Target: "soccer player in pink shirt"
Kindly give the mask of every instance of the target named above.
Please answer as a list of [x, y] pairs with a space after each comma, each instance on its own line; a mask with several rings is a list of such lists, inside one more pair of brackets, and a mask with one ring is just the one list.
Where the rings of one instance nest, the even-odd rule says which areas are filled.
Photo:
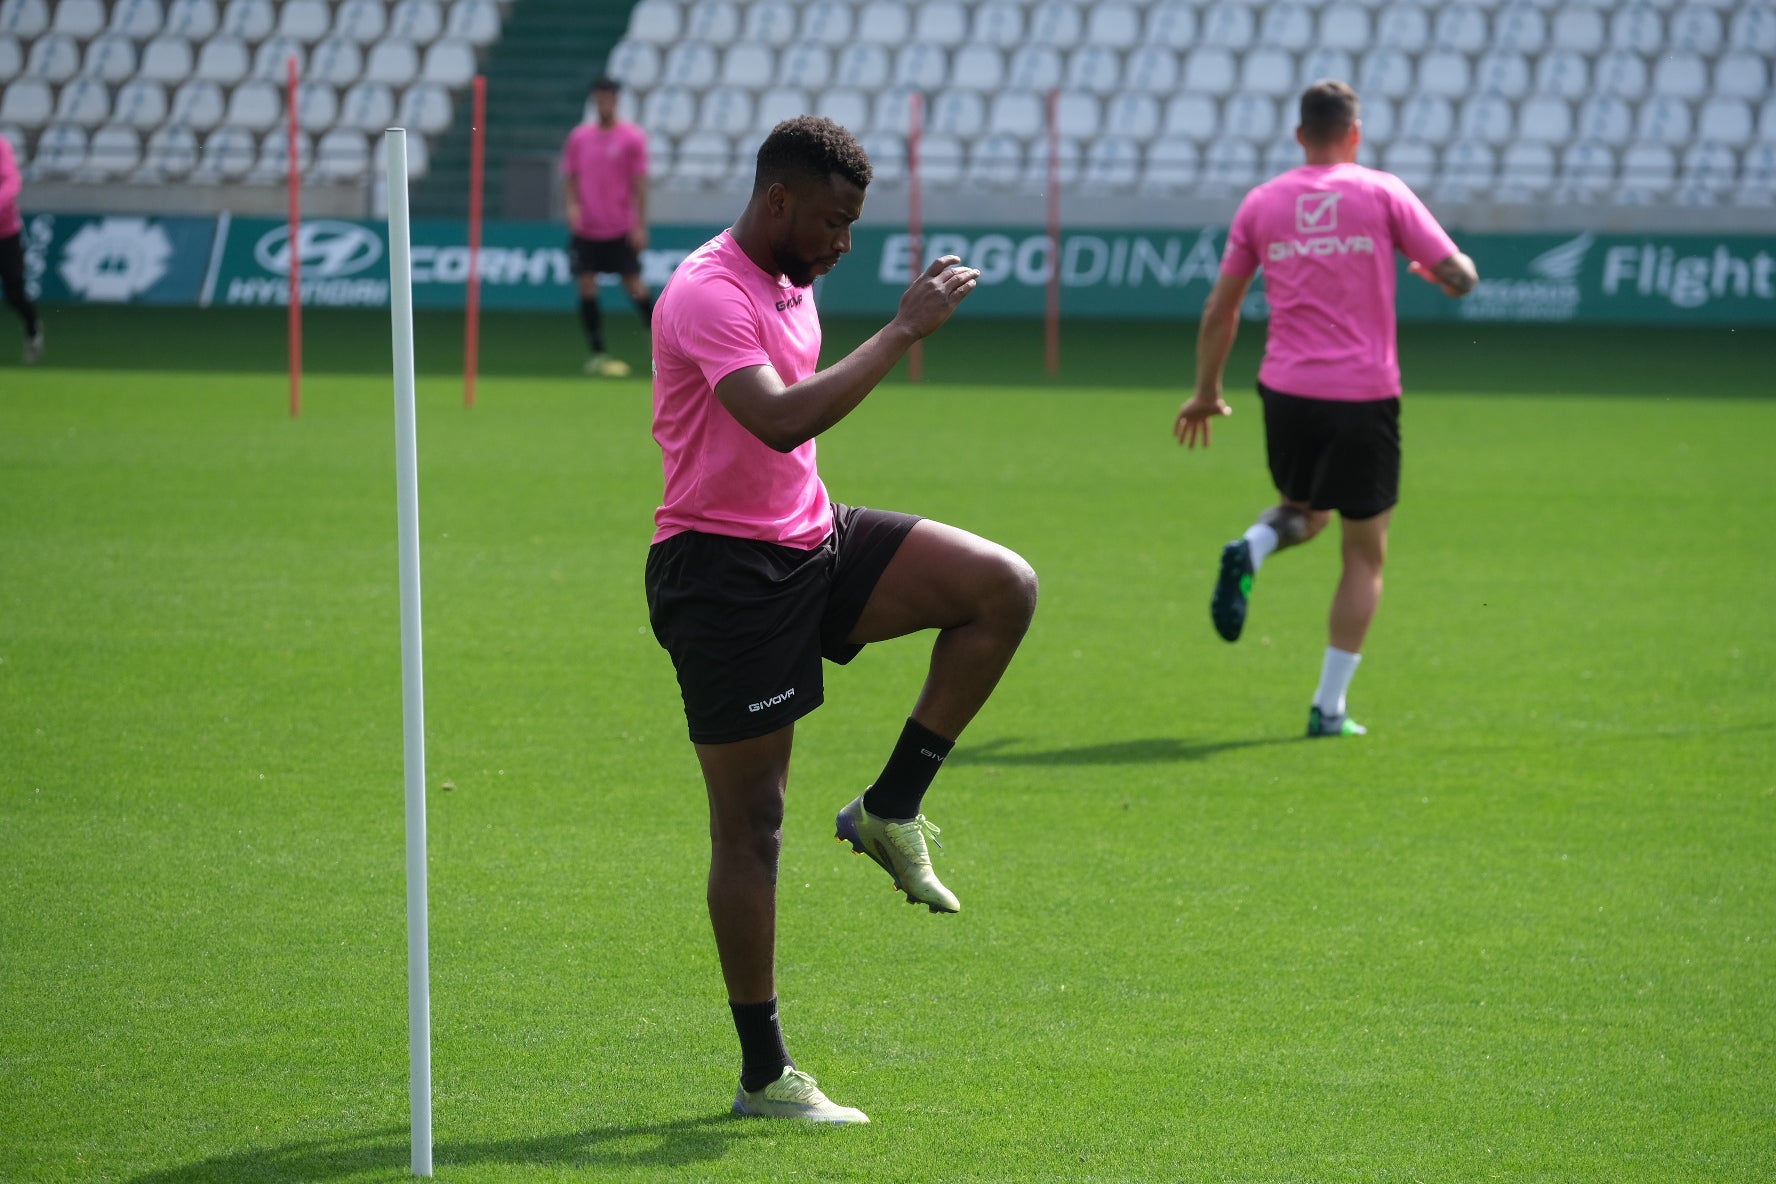
[[880, 775], [837, 815], [837, 836], [884, 867], [910, 902], [953, 914], [961, 904], [933, 873], [926, 839], [939, 833], [920, 811], [924, 795], [955, 741], [994, 689], [1029, 626], [1037, 599], [1036, 575], [1025, 561], [1004, 547], [934, 520], [832, 502], [817, 470], [815, 437], [856, 409], [913, 344], [938, 329], [978, 283], [979, 271], [940, 257], [907, 290], [892, 321], [850, 354], [820, 370], [821, 329], [812, 284], [846, 255], [873, 171], [867, 155], [848, 131], [824, 117], [802, 116], [777, 125], [760, 147], [751, 198], [734, 225], [695, 251], [677, 268], [661, 295], [654, 322], [654, 435], [663, 455], [664, 491], [644, 575], [650, 621], [674, 664], [710, 807], [711, 858], [707, 902], [743, 1059], [734, 1113], [835, 1123], [867, 1122], [861, 1110], [832, 1103], [786, 1051], [778, 1013], [775, 968], [776, 888], [794, 723], [823, 702], [823, 659], [846, 664], [867, 644], [936, 629], [926, 681]]
[[624, 378], [631, 371], [627, 363], [608, 355], [598, 294], [599, 275], [616, 274], [645, 322], [651, 321], [654, 299], [642, 276], [640, 253], [647, 247], [648, 145], [645, 133], [637, 125], [617, 118], [620, 84], [602, 76], [590, 87], [596, 118], [576, 126], [565, 143], [561, 162], [567, 216], [571, 230], [569, 257], [578, 287], [581, 320], [591, 354], [584, 368], [589, 375]]
[[1347, 84], [1326, 79], [1302, 94], [1297, 132], [1307, 163], [1251, 190], [1235, 213], [1218, 280], [1206, 301], [1199, 328], [1195, 393], [1180, 409], [1173, 428], [1180, 444], [1209, 446], [1212, 419], [1233, 413], [1222, 395], [1223, 370], [1238, 330], [1239, 310], [1255, 271], [1263, 266], [1271, 319], [1259, 376], [1269, 467], [1282, 501], [1224, 549], [1210, 612], [1217, 632], [1231, 643], [1242, 632], [1254, 576], [1271, 553], [1315, 537], [1337, 511], [1342, 529], [1342, 574], [1331, 606], [1328, 647], [1309, 717], [1309, 737], [1361, 735], [1367, 730], [1347, 717], [1346, 694], [1380, 600], [1388, 524], [1399, 494], [1401, 382], [1396, 349], [1394, 252], [1405, 254], [1411, 272], [1461, 297], [1479, 280], [1474, 266], [1402, 180], [1355, 163], [1361, 139], [1358, 98]]
[[19, 204], [22, 187], [22, 177], [11, 141], [0, 134], [0, 288], [6, 301], [19, 315], [23, 321], [25, 340], [23, 359], [28, 365], [41, 359], [44, 349], [44, 333], [35, 306], [29, 295], [25, 277], [22, 237], [23, 224]]

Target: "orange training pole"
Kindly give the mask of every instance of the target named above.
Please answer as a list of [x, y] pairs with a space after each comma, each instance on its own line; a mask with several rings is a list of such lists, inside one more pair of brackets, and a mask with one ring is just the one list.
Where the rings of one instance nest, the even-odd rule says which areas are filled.
[[300, 392], [302, 361], [302, 327], [300, 269], [300, 196], [298, 106], [298, 68], [295, 56], [287, 58], [288, 202], [289, 312], [288, 316], [290, 399], [290, 416], [295, 419], [300, 413]]

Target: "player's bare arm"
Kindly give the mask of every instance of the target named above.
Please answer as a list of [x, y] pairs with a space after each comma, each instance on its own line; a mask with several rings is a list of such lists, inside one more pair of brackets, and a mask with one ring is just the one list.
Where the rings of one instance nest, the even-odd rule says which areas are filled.
[[1180, 409], [1174, 425], [1174, 433], [1180, 444], [1194, 449], [1199, 440], [1205, 448], [1210, 444], [1212, 418], [1232, 414], [1232, 408], [1224, 401], [1222, 389], [1224, 367], [1238, 333], [1240, 307], [1251, 282], [1251, 277], [1222, 274], [1207, 297], [1199, 325], [1195, 393]]
[[635, 178], [633, 185], [633, 204], [635, 212], [635, 224], [629, 235], [631, 245], [637, 253], [646, 249], [649, 243], [648, 220], [649, 181], [646, 175], [640, 175]]
[[773, 366], [754, 366], [735, 371], [716, 385], [715, 394], [739, 422], [768, 446], [787, 453], [842, 420], [873, 390], [914, 343], [942, 326], [960, 303], [978, 285], [979, 270], [963, 266], [955, 255], [936, 259], [903, 295], [895, 318], [845, 358], [791, 386], [785, 386]]
[[1464, 253], [1459, 251], [1430, 268], [1426, 268], [1413, 261], [1409, 266], [1409, 270], [1420, 277], [1441, 287], [1445, 293], [1453, 297], [1461, 297], [1472, 291], [1478, 284], [1478, 273], [1472, 259]]
[[576, 177], [573, 173], [563, 174], [564, 209], [568, 226], [576, 232], [580, 221], [580, 205]]

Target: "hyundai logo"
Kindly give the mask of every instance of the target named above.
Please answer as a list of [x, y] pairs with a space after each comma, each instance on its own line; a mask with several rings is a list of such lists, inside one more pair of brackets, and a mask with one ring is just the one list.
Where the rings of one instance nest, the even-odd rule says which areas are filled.
[[[334, 278], [352, 275], [374, 265], [383, 255], [382, 241], [374, 232], [353, 223], [321, 220], [301, 224], [298, 236], [298, 253], [303, 274], [320, 278]], [[255, 259], [266, 271], [287, 276], [290, 271], [289, 228], [283, 225], [262, 236], [254, 250]]]

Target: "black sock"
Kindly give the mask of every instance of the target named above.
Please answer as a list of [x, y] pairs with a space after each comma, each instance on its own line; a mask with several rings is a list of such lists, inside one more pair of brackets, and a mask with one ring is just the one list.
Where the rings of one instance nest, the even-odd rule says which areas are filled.
[[954, 740], [943, 738], [909, 717], [901, 735], [882, 772], [864, 794], [864, 808], [878, 818], [907, 819], [916, 816], [925, 793], [954, 744]]
[[651, 328], [653, 312], [655, 304], [655, 297], [651, 294], [635, 302], [637, 308], [646, 324]]
[[605, 341], [602, 330], [601, 310], [598, 300], [582, 298], [580, 302], [580, 315], [588, 343], [592, 353], [601, 355], [605, 350]]
[[779, 1021], [777, 1000], [773, 998], [767, 1002], [748, 1004], [729, 1003], [741, 1045], [743, 1061], [740, 1082], [743, 1089], [753, 1092], [778, 1079], [786, 1068], [795, 1066], [785, 1047]]

